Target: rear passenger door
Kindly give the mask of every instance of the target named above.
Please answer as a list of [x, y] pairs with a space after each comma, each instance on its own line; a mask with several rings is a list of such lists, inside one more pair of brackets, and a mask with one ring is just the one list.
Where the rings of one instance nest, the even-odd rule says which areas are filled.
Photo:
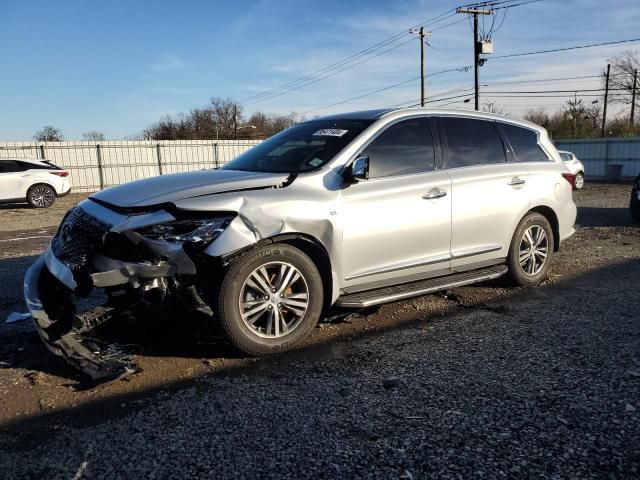
[[454, 117], [441, 117], [439, 121], [444, 147], [444, 168], [449, 173], [452, 183], [452, 226], [451, 239], [452, 269], [457, 270], [484, 265], [506, 257], [509, 249], [514, 221], [521, 211], [526, 211], [529, 201], [528, 184], [528, 173], [524, 165], [509, 161], [512, 153], [493, 121], [474, 118]]

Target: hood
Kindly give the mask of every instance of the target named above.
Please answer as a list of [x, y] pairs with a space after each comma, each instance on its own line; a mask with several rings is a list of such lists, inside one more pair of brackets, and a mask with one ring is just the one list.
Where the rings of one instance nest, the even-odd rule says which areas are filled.
[[203, 170], [199, 171], [188, 172], [159, 176], [135, 181], [109, 188], [91, 195], [90, 198], [105, 202], [122, 208], [148, 206], [177, 201], [194, 197], [233, 191], [281, 186], [288, 179], [288, 174], [250, 172], [230, 170]]

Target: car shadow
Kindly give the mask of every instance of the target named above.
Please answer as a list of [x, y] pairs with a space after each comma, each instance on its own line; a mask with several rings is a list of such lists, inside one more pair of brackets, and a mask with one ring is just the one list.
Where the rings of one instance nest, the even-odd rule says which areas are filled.
[[638, 222], [634, 221], [628, 208], [607, 208], [585, 207], [579, 207], [577, 216], [576, 225], [587, 227], [606, 227], [629, 226], [639, 226]]
[[0, 210], [22, 209], [31, 209], [33, 208], [29, 203], [25, 202], [16, 202], [14, 203], [1, 203], [0, 206]]

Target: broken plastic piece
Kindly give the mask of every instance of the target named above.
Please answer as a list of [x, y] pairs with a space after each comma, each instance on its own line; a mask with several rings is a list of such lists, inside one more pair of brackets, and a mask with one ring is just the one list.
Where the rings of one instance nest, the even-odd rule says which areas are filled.
[[6, 317], [5, 324], [13, 323], [26, 320], [31, 318], [31, 314], [29, 313], [24, 313], [12, 312]]

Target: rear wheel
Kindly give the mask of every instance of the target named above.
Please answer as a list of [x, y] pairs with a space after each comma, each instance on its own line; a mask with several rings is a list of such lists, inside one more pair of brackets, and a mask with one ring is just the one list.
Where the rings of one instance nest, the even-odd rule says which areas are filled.
[[27, 199], [31, 206], [35, 208], [46, 208], [51, 206], [55, 202], [56, 194], [52, 187], [44, 184], [38, 184], [33, 186], [28, 190], [27, 195]]
[[227, 272], [221, 286], [219, 300], [219, 317], [223, 328], [230, 342], [244, 352], [253, 355], [265, 355], [286, 351], [302, 341], [311, 333], [319, 320], [323, 304], [323, 290], [321, 277], [315, 265], [308, 256], [294, 247], [284, 244], [275, 244], [258, 248], [236, 260]]
[[509, 275], [515, 284], [523, 286], [530, 286], [539, 284], [546, 274], [551, 264], [554, 248], [554, 240], [552, 228], [548, 221], [543, 215], [536, 213], [528, 213], [521, 221], [516, 230], [510, 246], [508, 259]]
[[584, 184], [584, 176], [583, 172], [578, 172], [575, 177], [574, 184], [575, 189], [578, 190], [583, 188]]

